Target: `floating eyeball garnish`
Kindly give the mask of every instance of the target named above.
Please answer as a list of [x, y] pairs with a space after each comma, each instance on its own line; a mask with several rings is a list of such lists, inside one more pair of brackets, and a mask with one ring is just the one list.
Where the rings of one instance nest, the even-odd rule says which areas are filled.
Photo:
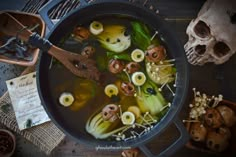
[[61, 94], [59, 98], [59, 102], [62, 106], [67, 107], [73, 104], [74, 100], [74, 98], [72, 94], [67, 92], [65, 92]]
[[118, 95], [119, 91], [116, 85], [112, 84], [110, 84], [106, 86], [104, 90], [105, 94], [109, 97], [116, 96]]
[[130, 125], [134, 124], [135, 120], [135, 115], [131, 112], [127, 111], [123, 113], [121, 117], [121, 120], [124, 125]]
[[135, 74], [134, 72], [131, 78], [131, 79], [134, 84], [134, 85], [138, 86], [142, 86], [146, 81], [146, 77], [144, 73], [142, 72], [135, 72]]
[[95, 35], [98, 35], [103, 32], [103, 24], [97, 21], [93, 21], [90, 25], [89, 28], [90, 32]]
[[144, 60], [145, 56], [144, 52], [140, 49], [136, 49], [132, 51], [131, 56], [132, 60], [135, 62], [142, 62]]

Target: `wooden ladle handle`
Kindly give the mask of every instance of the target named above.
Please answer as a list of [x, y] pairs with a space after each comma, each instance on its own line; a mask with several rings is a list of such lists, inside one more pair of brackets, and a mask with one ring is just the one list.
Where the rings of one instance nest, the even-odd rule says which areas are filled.
[[0, 16], [0, 30], [6, 34], [10, 35], [11, 36], [17, 36], [17, 37], [25, 42], [27, 42], [31, 45], [38, 48], [54, 57], [58, 60], [73, 73], [78, 76], [98, 80], [100, 75], [98, 70], [95, 65], [95, 61], [94, 61], [83, 56], [79, 54], [72, 53], [68, 51], [62, 49], [54, 45], [46, 39], [41, 37], [36, 33], [34, 31], [34, 33], [29, 30], [22, 24], [16, 19], [9, 14], [7, 13], [2, 13]]

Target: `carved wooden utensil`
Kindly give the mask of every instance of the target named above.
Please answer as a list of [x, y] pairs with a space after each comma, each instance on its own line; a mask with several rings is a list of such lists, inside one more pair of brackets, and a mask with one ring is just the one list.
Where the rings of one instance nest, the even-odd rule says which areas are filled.
[[15, 36], [25, 42], [27, 42], [32, 46], [36, 47], [40, 49], [44, 52], [46, 52], [58, 60], [68, 69], [74, 74], [80, 77], [85, 77], [85, 78], [98, 80], [100, 75], [98, 70], [96, 66], [95, 65], [95, 61], [87, 58], [79, 54], [72, 53], [68, 51], [62, 49], [54, 45], [44, 38], [42, 38], [36, 33], [34, 33], [29, 30], [22, 24], [16, 19], [14, 17], [7, 13], [4, 13], [0, 14], [0, 31], [1, 31], [10, 36]]

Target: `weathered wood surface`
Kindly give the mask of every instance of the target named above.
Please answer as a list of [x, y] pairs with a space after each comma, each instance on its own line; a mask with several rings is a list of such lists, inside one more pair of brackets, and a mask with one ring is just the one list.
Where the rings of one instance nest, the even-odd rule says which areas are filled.
[[[205, 65], [204, 67], [194, 66], [190, 66], [190, 79], [189, 96], [179, 116], [182, 120], [187, 117], [188, 104], [190, 101], [192, 93], [192, 88], [195, 87], [199, 90], [209, 94], [213, 94], [216, 95], [220, 93], [224, 95], [225, 99], [236, 101], [236, 73], [232, 71], [236, 66], [236, 56], [234, 55], [228, 62], [222, 65], [216, 66], [212, 64]], [[185, 33], [186, 28], [192, 18], [194, 18], [197, 14], [204, 1], [202, 0], [195, 0], [191, 1], [187, 0], [155, 0], [156, 2], [155, 9], [158, 9], [160, 15], [171, 20], [168, 21], [176, 32], [183, 45], [187, 41], [187, 37]], [[77, 143], [69, 138], [66, 138], [65, 142], [61, 143], [61, 145], [52, 153], [51, 157], [88, 157], [92, 156], [101, 157], [120, 157], [120, 152], [102, 151], [98, 151], [94, 148], [90, 148]], [[164, 132], [162, 136], [157, 137], [147, 146], [156, 153], [167, 146], [171, 143], [178, 137], [178, 132], [175, 127], [171, 126]], [[29, 157], [33, 156], [36, 157], [44, 157], [45, 155], [36, 148], [26, 141], [19, 136], [17, 139], [17, 149], [15, 154], [16, 156]], [[194, 151], [184, 147], [174, 154], [173, 157], [212, 157], [215, 155]], [[13, 77], [10, 71], [3, 74], [1, 70], [0, 78], [1, 84], [2, 93], [5, 90], [3, 81], [4, 79]], [[2, 66], [9, 66], [0, 63], [0, 71]], [[186, 20], [180, 20], [184, 18]], [[141, 154], [140, 156], [145, 156]]]

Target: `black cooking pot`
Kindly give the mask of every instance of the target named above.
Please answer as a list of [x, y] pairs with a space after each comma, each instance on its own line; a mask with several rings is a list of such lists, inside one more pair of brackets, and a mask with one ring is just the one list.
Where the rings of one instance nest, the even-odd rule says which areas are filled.
[[52, 22], [48, 16], [48, 12], [57, 4], [62, 0], [52, 0], [40, 10], [40, 14], [48, 26], [50, 31], [46, 38], [54, 44], [57, 45], [62, 38], [67, 34], [79, 23], [83, 23], [89, 19], [94, 19], [94, 17], [114, 14], [117, 15], [123, 15], [135, 18], [145, 23], [159, 32], [159, 37], [161, 38], [171, 57], [176, 59], [175, 65], [177, 70], [176, 89], [176, 94], [173, 100], [173, 102], [168, 112], [156, 126], [149, 132], [138, 138], [126, 141], [104, 141], [95, 139], [86, 132], [84, 128], [77, 128], [77, 124], [79, 123], [80, 115], [78, 115], [76, 119], [70, 119], [70, 115], [62, 116], [61, 112], [58, 108], [58, 105], [53, 102], [52, 98], [52, 94], [48, 88], [52, 80], [49, 79], [49, 68], [51, 61], [51, 57], [46, 53], [41, 53], [38, 66], [37, 67], [37, 79], [39, 94], [45, 109], [52, 120], [64, 133], [85, 144], [96, 147], [97, 146], [108, 146], [112, 148], [117, 148], [138, 147], [148, 156], [156, 156], [144, 145], [148, 143], [156, 136], [160, 135], [169, 125], [174, 123], [180, 132], [180, 137], [171, 145], [158, 155], [161, 156], [170, 156], [174, 152], [185, 144], [189, 138], [187, 131], [177, 116], [185, 100], [188, 89], [188, 84], [189, 80], [188, 75], [188, 66], [182, 45], [177, 38], [176, 34], [172, 30], [165, 22], [163, 19], [156, 14], [142, 6], [123, 0], [117, 1], [103, 1], [88, 3], [83, 0], [81, 0], [81, 6], [62, 18], [54, 27]]

